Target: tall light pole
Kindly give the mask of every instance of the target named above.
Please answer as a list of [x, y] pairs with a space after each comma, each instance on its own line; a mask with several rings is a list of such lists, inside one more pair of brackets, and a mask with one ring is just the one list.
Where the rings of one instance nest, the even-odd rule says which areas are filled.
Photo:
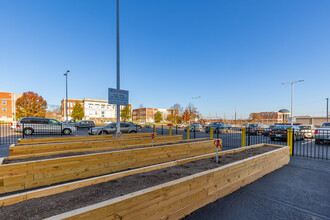
[[[117, 36], [116, 34], [117, 40], [117, 73], [117, 88], [119, 91], [120, 87], [120, 58], [119, 41], [119, 0], [117, 0], [117, 24]], [[117, 104], [117, 123], [116, 127], [117, 129], [117, 133], [120, 133], [120, 106], [121, 105]]]
[[196, 100], [196, 108], [195, 106], [196, 110], [195, 117], [195, 122], [197, 119], [197, 100], [201, 98], [201, 96], [197, 96], [199, 97], [193, 97], [191, 98]]
[[68, 73], [71, 71], [69, 70], [68, 69], [64, 75], [66, 78], [66, 120], [68, 123], [68, 80], [67, 82]]
[[282, 85], [292, 84], [291, 85], [291, 125], [293, 125], [293, 85], [296, 83], [302, 82], [305, 80], [297, 80], [299, 81], [294, 81], [282, 83]]
[[327, 102], [326, 107], [326, 113], [327, 123], [328, 121], [328, 116], [329, 118], [328, 109], [328, 104], [329, 98], [326, 98]]

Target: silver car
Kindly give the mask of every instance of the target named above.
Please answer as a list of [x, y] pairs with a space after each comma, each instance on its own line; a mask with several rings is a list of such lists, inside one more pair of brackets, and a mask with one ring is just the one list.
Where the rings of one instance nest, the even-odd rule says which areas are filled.
[[305, 133], [304, 134], [304, 137], [307, 138], [314, 138], [315, 134], [315, 127], [312, 125], [299, 125], [298, 127], [300, 128], [301, 132]]
[[76, 130], [75, 126], [70, 124], [63, 123], [55, 119], [46, 118], [32, 117], [23, 117], [18, 121], [16, 126], [14, 130], [17, 132], [22, 132], [26, 135], [31, 135], [35, 133], [56, 133], [68, 135], [75, 132]]
[[[102, 127], [97, 127], [90, 129], [88, 133], [91, 135], [95, 135], [110, 134], [116, 133], [116, 123], [111, 123], [107, 125]], [[140, 131], [141, 129], [141, 127], [132, 123], [120, 123], [120, 131], [123, 133], [136, 133]]]
[[[189, 131], [203, 131], [203, 127], [201, 123], [193, 123], [195, 124], [190, 124], [189, 127]], [[184, 131], [187, 131], [187, 127], [186, 128], [185, 126]]]

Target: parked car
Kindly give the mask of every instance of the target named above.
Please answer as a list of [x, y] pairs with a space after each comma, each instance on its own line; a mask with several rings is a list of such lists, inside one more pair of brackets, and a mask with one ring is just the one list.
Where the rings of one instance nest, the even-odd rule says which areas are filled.
[[[87, 132], [91, 135], [95, 135], [110, 134], [116, 133], [116, 123], [111, 123], [107, 125], [102, 127], [96, 127], [92, 128]], [[129, 123], [120, 123], [120, 131], [123, 133], [135, 133], [139, 132], [141, 128], [136, 126]]]
[[272, 141], [276, 140], [274, 139], [287, 140], [287, 130], [290, 129], [294, 129], [294, 135], [293, 139], [294, 141], [298, 140], [302, 140], [304, 139], [304, 135], [301, 131], [298, 126], [284, 125], [276, 125], [271, 131], [270, 129], [269, 136]]
[[322, 124], [321, 127], [317, 128], [315, 131], [315, 142], [316, 144], [320, 144], [321, 142], [330, 143], [330, 122], [326, 122]]
[[136, 124], [132, 122], [126, 122], [131, 125], [129, 126], [135, 126], [139, 129], [141, 130], [142, 129], [142, 125]]
[[314, 138], [315, 134], [315, 127], [312, 125], [299, 125], [298, 127], [300, 128], [301, 132], [305, 133], [304, 134], [304, 137], [307, 138]]
[[78, 128], [90, 128], [95, 127], [95, 123], [92, 121], [82, 120], [84, 121], [80, 121], [76, 123], [75, 122], [75, 126]]
[[17, 123], [15, 130], [17, 132], [22, 132], [26, 135], [31, 135], [35, 133], [62, 133], [66, 135], [68, 135], [75, 132], [76, 130], [75, 126], [71, 124], [65, 123], [63, 123], [55, 119], [46, 118], [32, 117], [22, 117]]
[[[203, 131], [203, 125], [202, 127], [201, 123], [193, 123], [195, 124], [190, 124], [189, 127], [189, 131], [193, 131], [191, 132], [196, 131]], [[188, 127], [187, 125], [184, 129], [184, 131], [187, 131], [187, 127]]]
[[268, 136], [270, 131], [271, 130], [275, 128], [277, 126], [275, 125], [271, 125], [269, 126], [265, 126], [265, 128], [263, 132], [261, 133], [265, 136]]
[[182, 123], [178, 125], [178, 128], [183, 128], [187, 126], [186, 124]]
[[262, 134], [265, 129], [265, 126], [263, 124], [255, 123], [251, 123], [247, 125], [246, 128], [246, 133], [252, 135], [257, 135]]
[[224, 127], [225, 125], [225, 123], [223, 122], [212, 122], [211, 124], [205, 127], [205, 132], [208, 133], [210, 132], [210, 128], [213, 127], [213, 132], [215, 133], [219, 132], [220, 128], [220, 127]]

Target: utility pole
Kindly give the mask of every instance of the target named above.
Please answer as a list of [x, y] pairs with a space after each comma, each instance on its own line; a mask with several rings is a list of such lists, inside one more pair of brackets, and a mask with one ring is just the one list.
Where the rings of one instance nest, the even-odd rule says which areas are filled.
[[329, 114], [328, 111], [328, 104], [329, 98], [326, 98], [327, 102], [326, 107], [326, 113], [327, 123], [328, 121]]
[[71, 71], [69, 70], [68, 69], [64, 75], [66, 78], [66, 122], [68, 122], [68, 80], [67, 82], [68, 73]]
[[[119, 0], [117, 0], [117, 33], [116, 32], [117, 36], [117, 55], [117, 88], [119, 91], [120, 87], [120, 58], [119, 41]], [[120, 106], [121, 105], [117, 104], [117, 123], [116, 127], [117, 129], [117, 133], [120, 133]]]
[[237, 107], [235, 105], [235, 126], [237, 123]]
[[291, 125], [293, 125], [293, 88], [294, 84], [299, 82], [303, 82], [305, 80], [297, 80], [299, 81], [294, 81], [282, 83], [282, 85], [291, 84]]
[[200, 96], [196, 97], [193, 97], [191, 98], [196, 100], [196, 105], [195, 110], [196, 108], [195, 115], [195, 121], [197, 121], [197, 100], [202, 97]]

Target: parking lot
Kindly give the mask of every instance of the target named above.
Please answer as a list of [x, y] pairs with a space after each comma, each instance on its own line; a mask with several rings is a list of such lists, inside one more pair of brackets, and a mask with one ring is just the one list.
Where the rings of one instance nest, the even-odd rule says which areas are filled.
[[[303, 140], [294, 142], [294, 154], [297, 156], [318, 158], [321, 159], [330, 159], [329, 143], [325, 144], [315, 144], [315, 139], [307, 139]], [[217, 138], [222, 139], [223, 143], [223, 150], [225, 150], [240, 147], [242, 146], [242, 133], [239, 128], [233, 128], [227, 132], [229, 133], [214, 133], [212, 138]], [[23, 138], [22, 134], [11, 130], [8, 124], [5, 131], [3, 124], [0, 131], [0, 157], [8, 155], [8, 148], [11, 144], [16, 143], [18, 138]], [[281, 145], [287, 145], [287, 141], [273, 141], [268, 137], [261, 135], [247, 135], [245, 141], [246, 145], [251, 145], [263, 143], [267, 143]], [[51, 134], [34, 134], [30, 136], [25, 136], [25, 138], [54, 137], [70, 137], [71, 135]], [[209, 138], [210, 134], [203, 131], [199, 132], [199, 131], [194, 132], [190, 131], [190, 139], [201, 138]], [[156, 132], [160, 135], [169, 135], [169, 126], [163, 126], [156, 126]], [[172, 134], [183, 135], [183, 139], [187, 139], [187, 132], [185, 132], [183, 128], [172, 127]], [[79, 128], [73, 135], [76, 136], [84, 135], [88, 135], [88, 128]], [[148, 128], [142, 127], [141, 132], [149, 133], [153, 133], [153, 128]]]

